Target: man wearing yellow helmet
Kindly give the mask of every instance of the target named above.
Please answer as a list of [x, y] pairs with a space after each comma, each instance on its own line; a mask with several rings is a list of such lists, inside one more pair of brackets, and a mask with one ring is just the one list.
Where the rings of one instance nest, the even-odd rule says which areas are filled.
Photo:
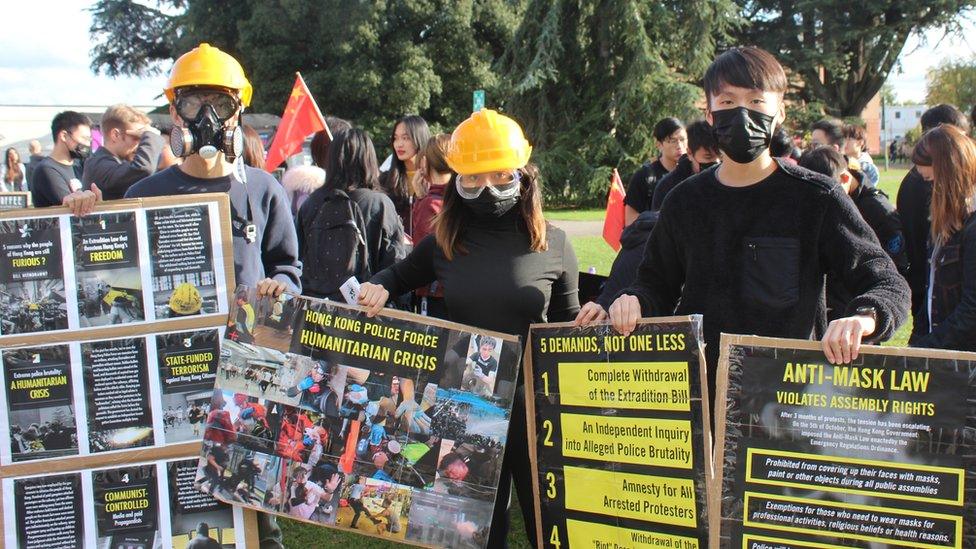
[[[369, 315], [376, 315], [392, 295], [399, 295], [437, 280], [442, 282], [449, 320], [525, 338], [530, 323], [567, 321], [573, 319], [579, 309], [577, 293], [578, 265], [574, 251], [564, 232], [548, 224], [543, 217], [540, 186], [535, 167], [528, 163], [532, 149], [516, 121], [492, 110], [479, 110], [453, 131], [446, 158], [448, 166], [459, 175], [445, 189], [443, 208], [430, 235], [420, 241], [406, 259], [376, 274], [369, 282], [362, 284], [358, 303], [367, 307]], [[529, 539], [534, 540], [534, 520], [525, 415], [523, 385], [512, 371], [496, 371], [497, 380], [510, 382], [494, 384], [496, 392], [515, 385], [512, 415], [487, 547], [502, 547], [508, 530], [508, 508], [511, 478], [518, 492]]]

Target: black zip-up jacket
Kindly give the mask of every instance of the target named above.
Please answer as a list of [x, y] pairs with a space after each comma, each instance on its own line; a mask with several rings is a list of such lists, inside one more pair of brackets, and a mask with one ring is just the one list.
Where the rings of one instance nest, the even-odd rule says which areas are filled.
[[870, 340], [886, 340], [907, 317], [910, 289], [842, 188], [830, 178], [778, 161], [778, 169], [766, 179], [745, 188], [723, 186], [716, 177], [717, 170], [709, 170], [686, 180], [669, 194], [648, 242], [635, 284], [623, 292], [638, 297], [644, 316], [703, 314], [710, 390], [713, 394], [720, 333], [746, 334], [807, 339], [823, 331], [825, 320], [822, 300], [825, 272], [833, 269], [854, 295], [844, 316], [853, 315], [860, 306], [875, 307], [878, 325]]
[[636, 277], [638, 268], [643, 257], [644, 248], [658, 217], [658, 212], [653, 210], [646, 210], [639, 215], [632, 224], [628, 225], [623, 231], [620, 238], [621, 248], [613, 262], [609, 276], [596, 302], [602, 306], [605, 310], [609, 309], [614, 297], [623, 289], [632, 285]]
[[656, 211], [660, 210], [664, 200], [673, 188], [691, 176], [696, 175], [689, 155], [686, 154], [681, 156], [674, 170], [661, 177], [658, 181], [653, 192], [653, 198], [651, 204], [650, 209]]
[[970, 215], [962, 229], [953, 234], [945, 244], [936, 250], [932, 259], [935, 269], [931, 308], [931, 331], [929, 319], [927, 299], [923, 299], [923, 305], [917, 310], [910, 344], [914, 346], [969, 351], [976, 351], [976, 213]]
[[925, 300], [925, 292], [928, 276], [928, 244], [930, 229], [930, 209], [932, 190], [932, 185], [924, 180], [914, 167], [903, 178], [897, 196], [896, 205], [900, 218], [906, 242], [906, 252], [909, 264], [907, 279], [912, 293], [912, 311], [917, 315]]
[[370, 282], [382, 285], [394, 296], [428, 285], [436, 280], [443, 281], [445, 302], [450, 320], [481, 328], [521, 336], [524, 341], [530, 323], [555, 322], [573, 320], [579, 309], [577, 290], [578, 282], [578, 263], [571, 244], [563, 231], [550, 225], [547, 229], [548, 251], [532, 252], [529, 248], [528, 233], [517, 206], [499, 218], [471, 215], [462, 230], [461, 241], [468, 253], [457, 253], [451, 261], [447, 260], [431, 234], [425, 237], [404, 260], [374, 275]]

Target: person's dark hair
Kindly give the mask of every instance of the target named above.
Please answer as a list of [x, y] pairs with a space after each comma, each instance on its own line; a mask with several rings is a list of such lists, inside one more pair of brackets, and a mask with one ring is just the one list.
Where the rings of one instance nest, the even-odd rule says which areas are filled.
[[64, 111], [59, 113], [53, 118], [51, 126], [52, 136], [56, 144], [59, 136], [57, 135], [62, 131], [73, 132], [76, 127], [83, 125], [91, 127], [93, 122], [85, 115], [74, 111]]
[[856, 124], [846, 124], [843, 128], [843, 135], [845, 139], [852, 140], [861, 144], [862, 148], [866, 148], [866, 132], [864, 127]]
[[263, 170], [265, 169], [265, 160], [263, 143], [259, 135], [255, 129], [249, 125], [245, 124], [242, 127], [244, 138], [244, 145], [243, 160], [246, 165]]
[[[471, 216], [458, 192], [455, 184], [448, 184], [445, 189], [442, 211], [434, 217], [432, 228], [437, 244], [447, 260], [451, 261], [456, 253], [464, 254], [468, 253], [461, 243], [461, 234]], [[519, 170], [521, 185], [521, 195], [519, 199], [518, 206], [530, 240], [530, 251], [539, 252], [548, 250], [547, 233], [547, 225], [542, 208], [542, 194], [538, 171], [534, 165], [529, 164]]]
[[828, 145], [836, 145], [844, 141], [843, 127], [841, 122], [835, 119], [827, 119], [826, 118], [817, 121], [811, 125], [811, 132], [815, 130], [820, 130], [825, 133], [829, 141]]
[[372, 140], [364, 130], [357, 128], [353, 128], [335, 135], [329, 149], [329, 154], [326, 167], [326, 177], [325, 188], [347, 191], [357, 188], [377, 189], [379, 174], [375, 151]]
[[681, 121], [673, 117], [668, 117], [660, 120], [654, 126], [652, 134], [655, 140], [659, 142], [662, 142], [677, 131], [684, 128], [684, 126]]
[[785, 93], [789, 84], [781, 64], [769, 53], [757, 47], [736, 47], [728, 50], [717, 57], [705, 72], [703, 84], [706, 95], [706, 100], [718, 94], [724, 86], [732, 86], [750, 89], [757, 89], [767, 92]]
[[[326, 116], [325, 121], [328, 131], [322, 130], [315, 133], [310, 144], [310, 150], [313, 164], [323, 169], [326, 167], [330, 145], [333, 139], [339, 134], [352, 128], [351, 123], [343, 119], [331, 116]], [[331, 132], [332, 140], [328, 137]]]
[[799, 166], [818, 173], [825, 175], [834, 179], [838, 179], [842, 173], [848, 169], [846, 160], [842, 154], [833, 147], [825, 145], [821, 145], [811, 150], [804, 152], [798, 163]]
[[205, 522], [199, 522], [197, 526], [197, 533], [202, 535], [209, 536], [209, 525]]
[[704, 120], [699, 120], [692, 123], [687, 126], [688, 144], [688, 151], [693, 154], [695, 152], [704, 149], [717, 153], [719, 149], [710, 124]]
[[[383, 190], [396, 202], [409, 196], [410, 191], [407, 179], [407, 172], [405, 163], [397, 157], [394, 150], [392, 157], [392, 163], [389, 171], [383, 174], [380, 182]], [[417, 115], [407, 115], [397, 120], [392, 127], [388, 144], [392, 148], [397, 126], [403, 123], [414, 144], [418, 155], [423, 152], [431, 136], [427, 122], [421, 117]]]
[[779, 127], [773, 134], [771, 140], [769, 149], [770, 151], [770, 155], [775, 158], [783, 158], [792, 157], [794, 146], [792, 138], [789, 134], [783, 127]]
[[941, 124], [950, 124], [959, 128], [964, 132], [969, 132], [969, 124], [964, 114], [956, 107], [950, 104], [940, 104], [926, 110], [922, 115], [920, 121], [923, 133], [930, 130]]

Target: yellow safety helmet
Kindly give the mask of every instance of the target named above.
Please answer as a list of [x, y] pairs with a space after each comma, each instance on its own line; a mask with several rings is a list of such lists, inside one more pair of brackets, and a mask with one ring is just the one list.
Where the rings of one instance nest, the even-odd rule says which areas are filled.
[[172, 104], [175, 100], [175, 90], [182, 87], [193, 86], [214, 86], [237, 90], [243, 107], [249, 106], [252, 97], [253, 89], [245, 74], [241, 65], [234, 57], [207, 43], [201, 43], [198, 47], [182, 55], [174, 64], [165, 92], [166, 96]]
[[171, 296], [169, 303], [170, 309], [177, 315], [183, 316], [196, 314], [200, 312], [202, 305], [202, 298], [197, 288], [192, 283], [184, 282], [175, 288]]
[[452, 134], [446, 157], [446, 161], [454, 172], [464, 175], [484, 173], [523, 168], [528, 162], [532, 148], [524, 136], [522, 129], [516, 121], [493, 110], [483, 109], [474, 113], [457, 127]]

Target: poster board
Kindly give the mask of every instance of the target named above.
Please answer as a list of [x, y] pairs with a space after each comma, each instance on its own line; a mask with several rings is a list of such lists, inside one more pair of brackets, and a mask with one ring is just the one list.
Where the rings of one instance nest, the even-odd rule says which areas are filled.
[[81, 333], [103, 338], [147, 332], [142, 326], [158, 322], [174, 322], [194, 318], [209, 318], [210, 326], [227, 315], [229, 293], [233, 288], [233, 255], [231, 249], [230, 205], [225, 193], [113, 201], [97, 205], [94, 212], [84, 217], [72, 216], [67, 208], [45, 208], [0, 212], [0, 345], [9, 346], [74, 339]]
[[0, 192], [0, 210], [5, 210], [24, 209], [30, 207], [31, 203], [31, 192]]
[[865, 346], [852, 364], [833, 365], [826, 361], [818, 342], [723, 334], [717, 400], [726, 403], [726, 414], [718, 416], [716, 455], [723, 468], [719, 473], [721, 513], [716, 515], [714, 547], [975, 547], [976, 496], [969, 485], [976, 462], [973, 441], [976, 353]]
[[222, 547], [240, 549], [257, 546], [256, 518], [253, 513], [227, 505], [196, 489], [194, 483], [197, 458], [189, 458], [67, 471], [58, 473], [0, 479], [3, 496], [0, 508], [0, 523], [4, 547], [42, 548], [107, 547], [168, 547], [182, 549], [195, 537], [200, 523], [206, 523], [208, 535]]
[[701, 316], [642, 319], [630, 336], [620, 335], [607, 324], [576, 329], [572, 323], [532, 325], [525, 358], [526, 403], [535, 501], [537, 546], [575, 548], [652, 547], [705, 548], [708, 534], [708, 493], [712, 468], [707, 385], [701, 331]]
[[[374, 318], [367, 318], [359, 307], [286, 294], [279, 298], [257, 298], [253, 290], [240, 288], [230, 314], [198, 474], [199, 484], [226, 502], [333, 528], [419, 546], [486, 547], [522, 352], [518, 338], [417, 315], [385, 309]], [[242, 477], [253, 478], [255, 482], [240, 484]]]

